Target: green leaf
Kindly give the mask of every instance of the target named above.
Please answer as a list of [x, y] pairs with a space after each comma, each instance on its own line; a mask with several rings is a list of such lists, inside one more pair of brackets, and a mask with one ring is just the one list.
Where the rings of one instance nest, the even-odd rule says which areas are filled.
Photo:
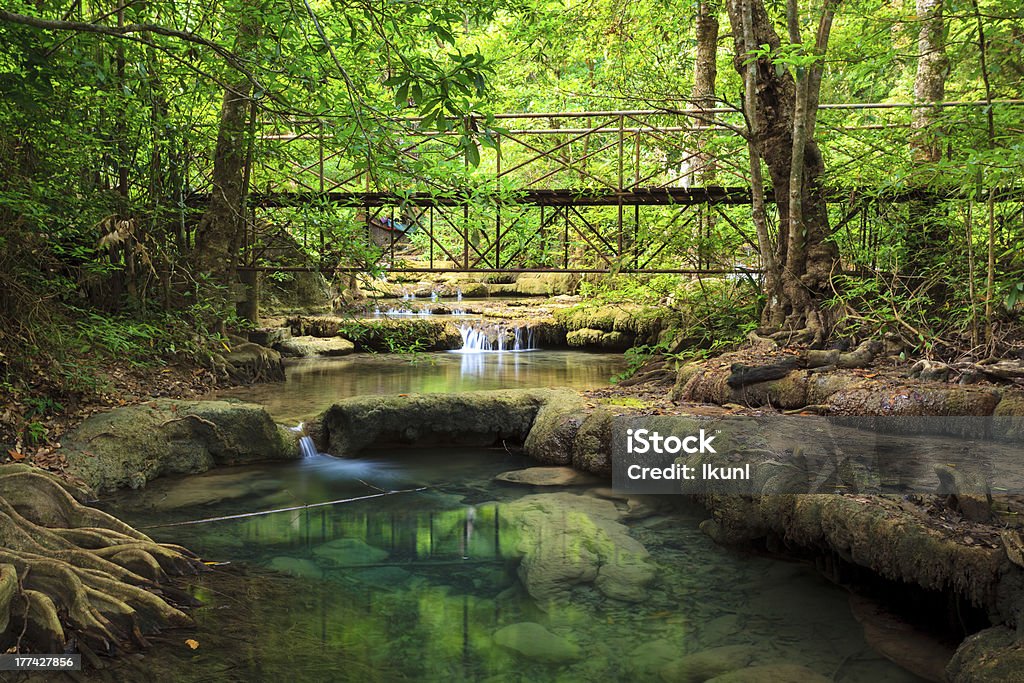
[[479, 150], [474, 140], [467, 136], [463, 136], [462, 141], [462, 145], [464, 149], [466, 162], [473, 167], [478, 167], [480, 163], [480, 155]]

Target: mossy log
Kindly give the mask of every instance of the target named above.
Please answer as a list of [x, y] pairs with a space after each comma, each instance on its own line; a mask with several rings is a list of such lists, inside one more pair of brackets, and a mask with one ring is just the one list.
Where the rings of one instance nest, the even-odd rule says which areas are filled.
[[0, 636], [4, 650], [23, 652], [62, 652], [72, 645], [92, 651], [128, 650], [147, 645], [146, 636], [165, 628], [191, 625], [191, 619], [179, 608], [191, 602], [187, 595], [167, 584], [168, 576], [198, 572], [203, 566], [198, 558], [182, 547], [156, 542], [108, 514], [79, 503], [64, 483], [49, 473], [18, 465], [0, 466]]

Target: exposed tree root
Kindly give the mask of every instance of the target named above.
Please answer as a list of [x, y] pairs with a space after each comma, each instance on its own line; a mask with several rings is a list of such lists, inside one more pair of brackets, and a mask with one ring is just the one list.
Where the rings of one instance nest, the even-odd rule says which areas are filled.
[[192, 620], [177, 607], [190, 601], [183, 592], [165, 584], [169, 575], [198, 572], [203, 566], [196, 556], [179, 546], [159, 544], [110, 515], [81, 504], [55, 476], [20, 466], [0, 466], [0, 638], [4, 649], [15, 647], [18, 651], [61, 652], [72, 642], [98, 652], [146, 646], [145, 636], [166, 627], [187, 626]]

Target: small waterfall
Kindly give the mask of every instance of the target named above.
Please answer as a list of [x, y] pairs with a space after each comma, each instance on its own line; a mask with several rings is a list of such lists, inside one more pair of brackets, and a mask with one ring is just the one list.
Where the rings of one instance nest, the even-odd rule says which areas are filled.
[[302, 436], [299, 440], [299, 448], [303, 458], [312, 458], [318, 456], [319, 452], [316, 447], [311, 437], [307, 436]]
[[457, 328], [462, 338], [463, 345], [460, 351], [464, 353], [495, 352], [514, 352], [527, 351], [536, 349], [533, 331], [525, 326], [519, 326], [511, 327], [503, 323], [485, 324], [476, 322], [460, 324]]
[[461, 302], [463, 298], [462, 292], [460, 287], [458, 290], [457, 288], [457, 296], [456, 298], [457, 302]]

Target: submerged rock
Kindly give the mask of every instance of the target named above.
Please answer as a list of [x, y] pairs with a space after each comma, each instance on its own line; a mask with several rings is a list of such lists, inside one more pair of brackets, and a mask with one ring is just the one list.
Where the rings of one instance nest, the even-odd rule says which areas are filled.
[[308, 559], [285, 556], [279, 556], [272, 559], [268, 565], [268, 569], [300, 578], [306, 578], [318, 580], [323, 578], [323, 571], [319, 565], [313, 561]]
[[759, 649], [751, 645], [730, 645], [708, 649], [687, 655], [659, 669], [660, 679], [669, 683], [700, 683], [729, 672], [747, 667], [756, 660], [760, 653]]
[[532, 622], [522, 622], [507, 626], [497, 631], [493, 637], [495, 644], [513, 651], [528, 659], [552, 663], [568, 662], [579, 659], [580, 655], [579, 647], [565, 639], [552, 633], [539, 624]]
[[594, 475], [576, 470], [569, 467], [532, 467], [524, 469], [505, 472], [496, 476], [494, 480], [508, 483], [537, 486], [569, 486], [592, 485], [603, 481]]
[[376, 564], [388, 557], [388, 552], [355, 538], [341, 538], [319, 545], [313, 549], [313, 555], [320, 559], [339, 566], [361, 565]]
[[414, 577], [411, 573], [399, 567], [373, 567], [375, 568], [357, 570], [346, 575], [363, 583], [377, 588], [389, 590], [400, 590]]
[[271, 494], [279, 490], [279, 484], [267, 481], [254, 481], [249, 471], [237, 472], [228, 470], [179, 480], [167, 486], [158, 486], [159, 493], [151, 496], [147, 496], [147, 503], [155, 511], [168, 511], [216, 504], [224, 501], [242, 499], [257, 493], [265, 495]]
[[92, 416], [64, 438], [62, 452], [67, 459], [69, 471], [98, 491], [107, 491], [125, 487], [138, 488], [161, 475], [203, 472], [215, 466], [244, 464], [272, 460], [292, 459], [299, 456], [296, 435], [277, 425], [262, 406], [229, 400], [199, 401], [161, 399]]
[[777, 664], [768, 664], [738, 669], [713, 678], [705, 679], [707, 683], [829, 683], [832, 679], [825, 677], [810, 669], [796, 664], [779, 663]]
[[953, 649], [947, 646], [869, 600], [852, 594], [850, 600], [851, 611], [864, 630], [865, 640], [871, 648], [899, 666], [928, 681], [943, 683], [946, 679], [944, 671], [953, 654]]
[[637, 602], [646, 599], [646, 587], [655, 577], [655, 569], [648, 560], [649, 553], [640, 542], [630, 536], [627, 528], [619, 522], [620, 513], [613, 502], [588, 496], [561, 492], [528, 496], [501, 507], [501, 520], [508, 534], [515, 534], [515, 552], [522, 557], [518, 570], [519, 577], [529, 594], [545, 609], [550, 603], [566, 603], [574, 586], [592, 583], [604, 596], [630, 602]]
[[628, 661], [632, 671], [646, 679], [657, 672], [679, 656], [680, 646], [663, 639], [644, 643], [635, 648], [630, 654]]

